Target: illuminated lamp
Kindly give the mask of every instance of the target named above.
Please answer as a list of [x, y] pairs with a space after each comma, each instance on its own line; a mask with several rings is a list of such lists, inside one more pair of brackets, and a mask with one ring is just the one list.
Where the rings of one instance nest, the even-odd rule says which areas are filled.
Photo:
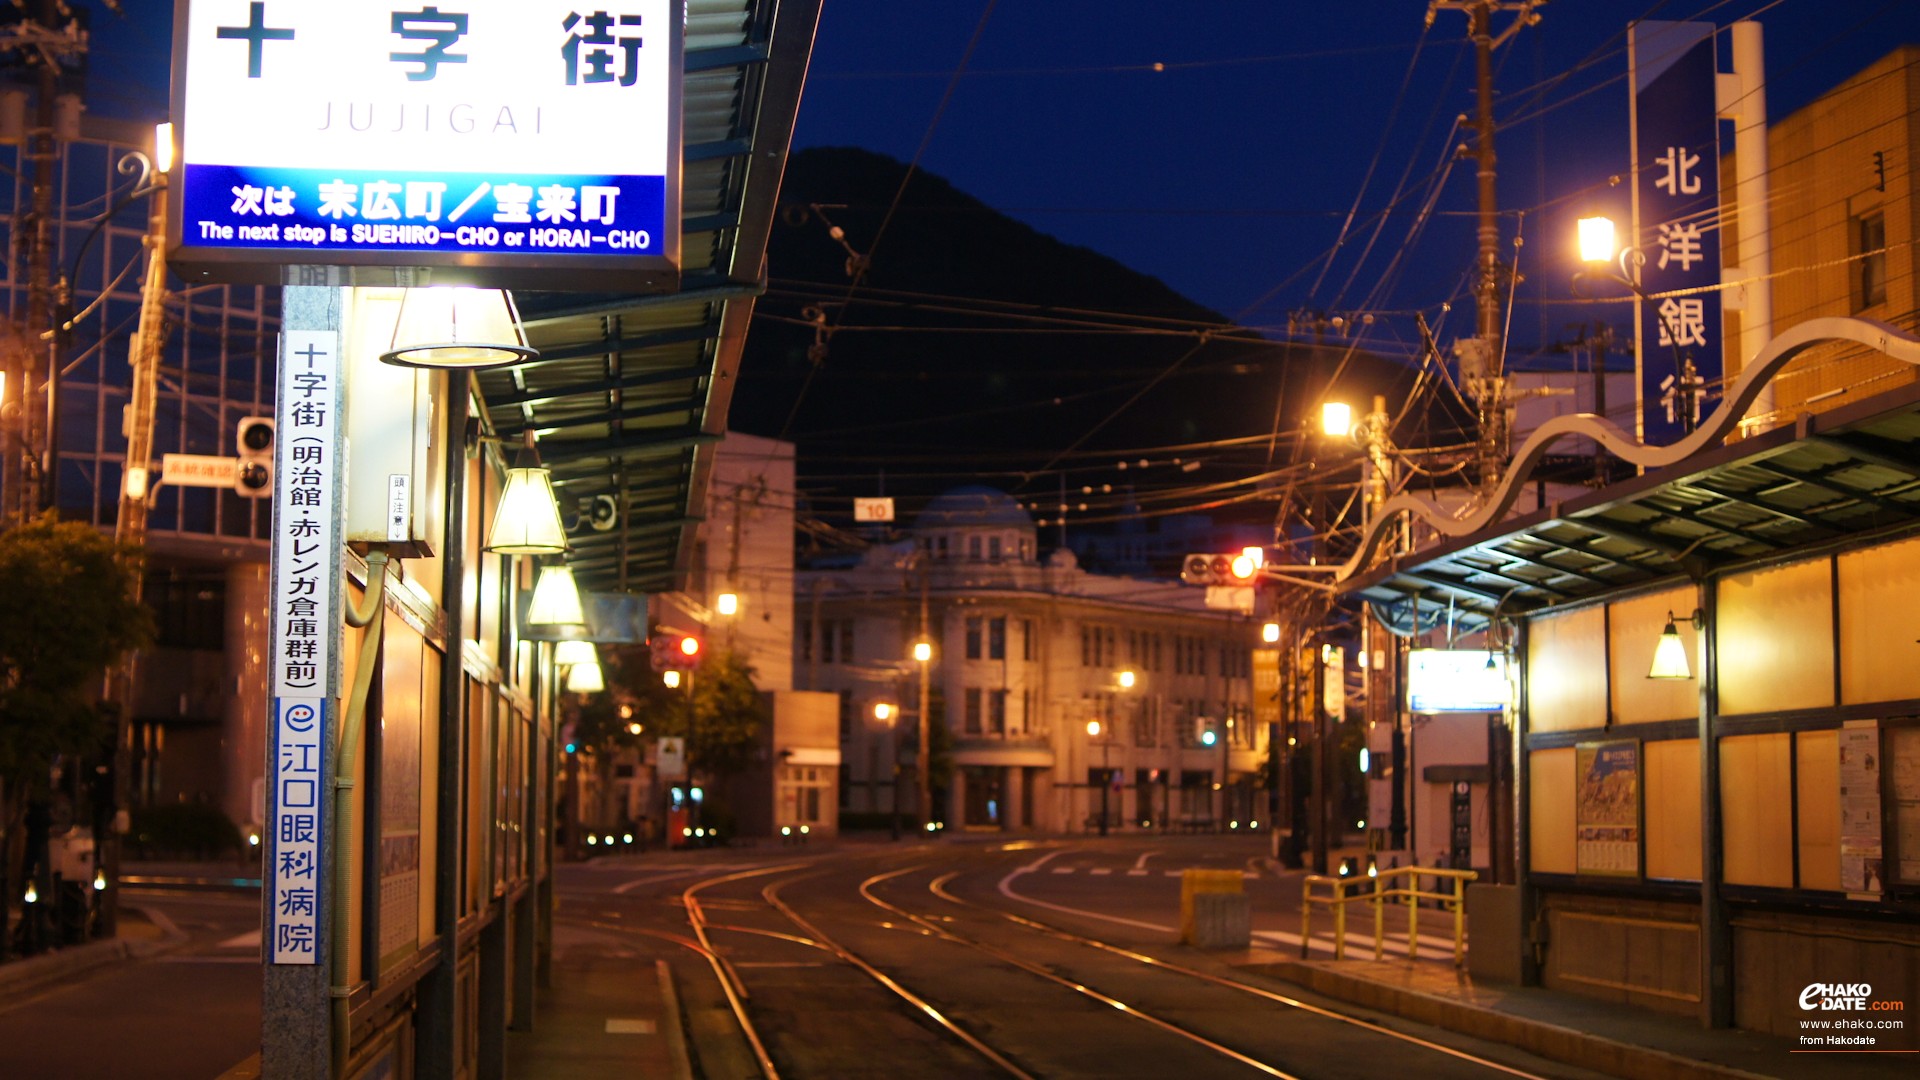
[[511, 296], [506, 290], [445, 286], [405, 290], [389, 350], [379, 357], [383, 362], [400, 366], [472, 370], [501, 366], [538, 358], [538, 351], [529, 347]]
[[550, 471], [542, 467], [516, 467], [508, 470], [506, 484], [489, 531], [485, 550], [492, 553], [511, 555], [551, 555], [565, 552], [567, 543], [552, 484]]
[[571, 568], [556, 563], [542, 568], [533, 593], [527, 620], [530, 625], [585, 624], [584, 614], [579, 594]]

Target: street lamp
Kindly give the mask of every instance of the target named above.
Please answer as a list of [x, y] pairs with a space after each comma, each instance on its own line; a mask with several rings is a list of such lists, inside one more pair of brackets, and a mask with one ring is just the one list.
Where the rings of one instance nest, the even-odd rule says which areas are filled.
[[930, 662], [932, 658], [932, 644], [925, 639], [914, 643], [912, 654], [919, 665], [918, 711], [917, 722], [918, 743], [916, 757], [917, 797], [920, 805], [922, 825], [930, 827], [932, 823], [930, 780]]
[[[1111, 777], [1108, 756], [1108, 752], [1111, 742], [1110, 738], [1102, 742], [1101, 808], [1100, 806], [1099, 833], [1102, 837], [1108, 835], [1109, 797], [1108, 793], [1111, 787]], [[1102, 725], [1098, 719], [1088, 721], [1086, 728], [1090, 740], [1099, 738], [1102, 733]]]
[[876, 720], [885, 725], [892, 735], [891, 774], [892, 787], [890, 833], [892, 841], [897, 841], [901, 838], [900, 780], [898, 708], [890, 702], [881, 701], [873, 704], [873, 714]]
[[1677, 419], [1684, 434], [1691, 434], [1697, 424], [1699, 403], [1705, 385], [1690, 355], [1681, 352], [1682, 336], [1664, 305], [1656, 304], [1640, 283], [1640, 271], [1646, 261], [1646, 254], [1635, 246], [1618, 247], [1614, 222], [1603, 216], [1592, 216], [1577, 220], [1578, 249], [1581, 260], [1590, 268], [1574, 276], [1575, 291], [1579, 294], [1582, 281], [1589, 276], [1598, 276], [1625, 287], [1639, 300], [1651, 305], [1662, 329], [1673, 358], [1674, 384], [1666, 400], [1670, 423]]

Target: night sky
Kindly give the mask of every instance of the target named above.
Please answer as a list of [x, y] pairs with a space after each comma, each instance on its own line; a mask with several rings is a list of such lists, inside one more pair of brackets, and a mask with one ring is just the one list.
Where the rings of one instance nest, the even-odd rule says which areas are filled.
[[[1411, 310], [1465, 297], [1463, 276], [1472, 255], [1473, 171], [1455, 166], [1395, 280], [1382, 287], [1391, 256], [1403, 247], [1425, 186], [1463, 136], [1452, 123], [1474, 108], [1465, 15], [1444, 10], [1426, 32], [1420, 0], [1313, 3], [1288, 0], [825, 0], [796, 145], [854, 145], [918, 163], [992, 206], [1057, 237], [1101, 251], [1248, 325], [1281, 326], [1289, 310]], [[1657, 0], [1633, 3], [1556, 0], [1496, 54], [1501, 185], [1504, 238], [1525, 231], [1521, 270], [1544, 295], [1563, 293], [1572, 269], [1566, 245], [1577, 211], [1606, 201], [1605, 178], [1628, 168], [1624, 26], [1632, 19], [1760, 19], [1766, 29], [1769, 109], [1779, 119], [1901, 43], [1920, 43], [1920, 4], [1907, 0]], [[95, 48], [88, 107], [105, 115], [157, 118], [164, 109], [172, 5], [158, 0], [127, 0], [125, 17], [94, 7]], [[1552, 337], [1542, 314], [1531, 331], [1516, 320], [1515, 343]], [[1403, 196], [1366, 258], [1360, 257], [1397, 188]], [[1340, 255], [1325, 258], [1355, 204], [1359, 209]]]
[[[1248, 325], [1283, 327], [1289, 310], [1428, 310], [1451, 298], [1457, 311], [1444, 336], [1469, 331], [1464, 275], [1473, 254], [1474, 175], [1469, 163], [1454, 166], [1397, 279], [1382, 287], [1428, 181], [1466, 136], [1452, 125], [1475, 108], [1466, 15], [1443, 10], [1425, 33], [1419, 0], [1306, 3], [1293, 0], [1204, 0], [1175, 4], [1126, 0], [826, 1], [797, 138], [798, 146], [857, 145], [919, 162], [990, 205], [1057, 237], [1101, 251]], [[1760, 20], [1766, 31], [1769, 109], [1778, 120], [1901, 43], [1920, 43], [1920, 5], [1906, 0], [1748, 0], [1629, 3], [1558, 0], [1495, 54], [1500, 185], [1504, 241], [1525, 232], [1520, 269], [1540, 296], [1566, 295], [1573, 268], [1570, 233], [1580, 210], [1626, 200], [1603, 183], [1628, 169], [1625, 27], [1630, 18]], [[1515, 345], [1551, 340], [1562, 321], [1534, 307], [1515, 316]], [[1360, 257], [1404, 176], [1407, 192], [1364, 261]], [[1326, 260], [1358, 193], [1358, 213], [1341, 254]], [[1383, 334], [1408, 334], [1404, 319], [1386, 319]], [[1496, 15], [1496, 34], [1513, 19]]]

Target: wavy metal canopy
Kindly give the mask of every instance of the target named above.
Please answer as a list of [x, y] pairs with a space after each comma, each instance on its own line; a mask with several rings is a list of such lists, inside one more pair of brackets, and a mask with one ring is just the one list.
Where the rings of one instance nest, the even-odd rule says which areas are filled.
[[[1353, 575], [1340, 590], [1368, 601], [1392, 625], [1404, 630], [1450, 616], [1458, 630], [1482, 629], [1495, 614], [1521, 614], [1667, 579], [1696, 578], [1727, 565], [1920, 523], [1920, 385], [1909, 385], [1831, 412], [1801, 415], [1795, 424], [1731, 443], [1718, 443], [1746, 406], [1746, 379], [1726, 402], [1727, 424], [1684, 447], [1658, 448], [1659, 466], [1631, 480], [1527, 514], [1502, 520]], [[1886, 354], [1915, 363], [1913, 342], [1903, 336], [1875, 343]], [[1501, 491], [1524, 487], [1523, 452]], [[1806, 340], [1835, 340], [1830, 336], [1804, 333]], [[1753, 386], [1773, 373], [1757, 371]]]
[[[584, 590], [649, 592], [671, 588], [690, 557], [691, 539], [713, 466], [714, 444], [723, 432], [754, 302], [763, 289], [765, 252], [822, 0], [687, 0], [683, 95], [682, 278], [681, 291], [667, 295], [519, 293], [517, 298], [530, 343], [542, 353], [539, 361], [475, 374], [475, 385], [493, 433], [512, 445], [532, 430], [544, 464], [552, 469], [572, 551], [569, 562]], [[618, 510], [611, 529], [594, 530], [587, 512], [596, 496], [609, 496]]]

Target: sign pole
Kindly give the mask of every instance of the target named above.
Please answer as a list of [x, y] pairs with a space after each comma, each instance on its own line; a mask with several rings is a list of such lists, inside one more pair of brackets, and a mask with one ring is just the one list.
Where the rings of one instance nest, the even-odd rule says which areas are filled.
[[270, 628], [272, 708], [269, 720], [268, 807], [263, 885], [262, 1075], [298, 1080], [325, 1080], [332, 1075], [328, 949], [333, 945], [327, 874], [337, 839], [327, 828], [335, 806], [330, 778], [342, 639], [341, 519], [343, 484], [341, 331], [345, 296], [340, 288], [296, 285], [284, 287], [276, 404], [278, 430], [273, 513]]

